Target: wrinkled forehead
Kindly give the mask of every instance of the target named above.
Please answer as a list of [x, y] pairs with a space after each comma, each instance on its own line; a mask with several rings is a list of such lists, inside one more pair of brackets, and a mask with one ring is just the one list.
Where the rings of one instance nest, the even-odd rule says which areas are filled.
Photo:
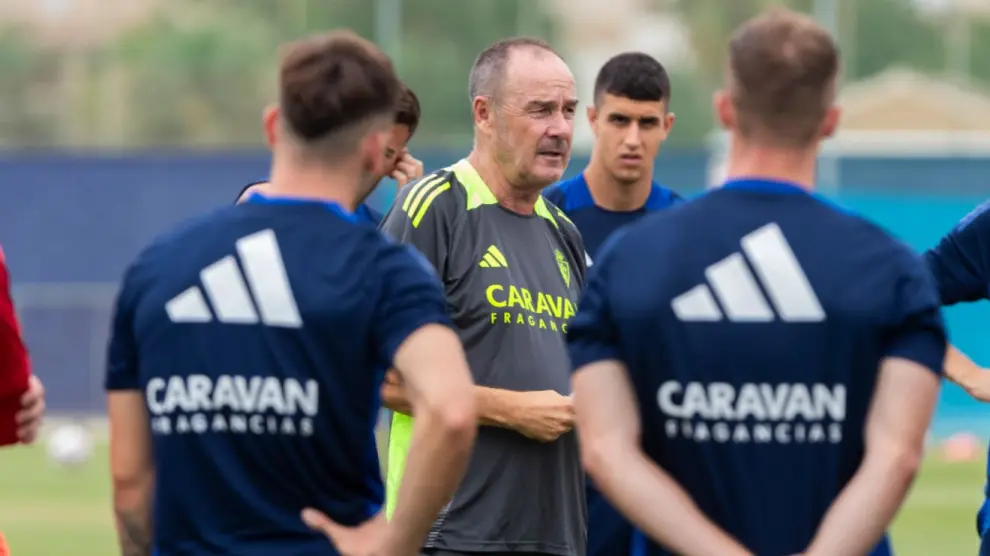
[[543, 50], [528, 48], [519, 48], [510, 53], [502, 86], [503, 90], [525, 102], [536, 99], [564, 103], [577, 102], [575, 79], [567, 64], [555, 54]]

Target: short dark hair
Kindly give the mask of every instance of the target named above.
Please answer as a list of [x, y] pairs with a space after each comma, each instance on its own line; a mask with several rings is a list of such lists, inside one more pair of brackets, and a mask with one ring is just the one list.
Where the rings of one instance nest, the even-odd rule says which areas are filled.
[[807, 146], [815, 139], [826, 113], [835, 100], [837, 92], [837, 80], [840, 63], [838, 49], [830, 34], [810, 17], [787, 9], [774, 8], [744, 23], [732, 36], [729, 49], [729, 90], [736, 108], [739, 132], [744, 136], [758, 135], [757, 139], [776, 146], [793, 147]]
[[545, 41], [537, 38], [527, 37], [513, 37], [499, 40], [482, 51], [475, 60], [469, 75], [468, 89], [469, 101], [479, 96], [495, 96], [499, 84], [503, 81], [509, 56], [513, 49], [522, 48], [530, 48], [547, 52], [559, 56], [555, 50]]
[[395, 112], [400, 90], [400, 84], [390, 60], [378, 47], [347, 29], [313, 36], [291, 43], [285, 47], [279, 71], [280, 103], [283, 118], [290, 131], [305, 143], [313, 143], [378, 116], [387, 116], [390, 122]]
[[639, 52], [628, 52], [614, 56], [603, 65], [596, 78], [594, 90], [594, 98], [596, 105], [605, 93], [637, 101], [664, 101], [669, 105], [671, 94], [670, 79], [666, 70], [660, 62], [647, 54]]
[[417, 96], [409, 87], [403, 84], [401, 90], [395, 116], [394, 124], [408, 126], [411, 137], [415, 132], [421, 119], [421, 107]]

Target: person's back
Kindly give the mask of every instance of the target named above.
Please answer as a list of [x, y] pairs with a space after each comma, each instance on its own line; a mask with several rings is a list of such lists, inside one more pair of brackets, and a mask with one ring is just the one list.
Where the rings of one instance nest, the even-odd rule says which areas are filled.
[[147, 400], [156, 453], [156, 542], [160, 554], [179, 554], [223, 547], [224, 554], [334, 554], [322, 534], [310, 530], [298, 517], [302, 507], [320, 507], [338, 522], [351, 526], [374, 516], [384, 499], [372, 430], [378, 414], [377, 391], [387, 366], [375, 344], [376, 319], [386, 319], [388, 280], [420, 278], [424, 295], [431, 293], [431, 276], [417, 267], [411, 254], [387, 241], [371, 227], [356, 225], [350, 216], [322, 203], [273, 201], [257, 195], [243, 205], [222, 209], [155, 243], [129, 270], [123, 303], [129, 307], [141, 366], [137, 378]]
[[877, 227], [813, 196], [819, 143], [835, 131], [840, 111], [835, 105], [838, 52], [827, 32], [806, 16], [778, 8], [745, 23], [731, 38], [726, 89], [715, 94], [716, 117], [730, 133], [727, 180], [721, 188], [659, 215], [651, 215], [626, 230], [598, 257], [568, 335], [582, 455], [590, 476], [605, 494], [651, 541], [640, 538], [640, 554], [801, 555], [890, 554], [885, 532], [904, 499], [923, 456], [925, 434], [936, 403], [946, 340], [934, 284], [919, 257]]
[[[926, 296], [927, 277], [913, 254], [874, 225], [841, 211], [793, 186], [756, 180], [735, 182], [673, 211], [632, 226], [608, 257], [606, 273], [629, 277], [606, 294], [622, 341], [621, 350], [641, 407], [643, 450], [683, 486], [703, 513], [756, 554], [789, 554], [803, 551], [810, 543], [825, 513], [862, 463], [866, 417], [882, 359], [891, 355], [891, 335], [911, 317], [937, 317], [933, 298]], [[659, 266], [642, 266], [644, 257], [679, 261], [680, 271], [671, 274]], [[918, 325], [939, 327], [936, 320]]]
[[[181, 225], [146, 247], [126, 272], [116, 304], [106, 378], [114, 500], [122, 553], [159, 555], [315, 556], [362, 553], [416, 555], [430, 524], [454, 490], [469, 457], [475, 421], [469, 370], [457, 336], [450, 328], [442, 289], [433, 270], [412, 249], [391, 242], [352, 213], [379, 180], [400, 86], [389, 61], [376, 46], [348, 31], [308, 37], [289, 46], [280, 66], [280, 105], [267, 109], [264, 123], [274, 152], [270, 181], [264, 192]], [[399, 507], [391, 524], [379, 512], [384, 497], [374, 434], [383, 377], [390, 367], [408, 382], [417, 419], [405, 489], [424, 493]]]

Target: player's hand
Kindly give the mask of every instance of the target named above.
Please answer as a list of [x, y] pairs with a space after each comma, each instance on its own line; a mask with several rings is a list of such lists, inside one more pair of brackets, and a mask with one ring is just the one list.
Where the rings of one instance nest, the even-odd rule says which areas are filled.
[[575, 414], [572, 397], [562, 395], [552, 390], [518, 393], [518, 409], [516, 417], [517, 425], [516, 430], [528, 438], [543, 442], [551, 442], [573, 429], [575, 418]]
[[385, 556], [382, 549], [387, 523], [381, 511], [372, 518], [356, 526], [350, 527], [338, 524], [321, 512], [311, 508], [305, 508], [302, 513], [302, 519], [307, 526], [316, 531], [323, 533], [330, 541], [342, 556]]
[[18, 427], [18, 436], [21, 442], [28, 444], [32, 443], [37, 437], [39, 429], [43, 419], [45, 408], [45, 393], [44, 386], [38, 378], [32, 375], [30, 379], [28, 390], [21, 399], [21, 409], [16, 416], [16, 420]]
[[423, 176], [424, 172], [424, 166], [422, 162], [412, 156], [407, 150], [403, 150], [390, 176], [395, 180], [400, 188], [411, 182], [416, 180]]
[[969, 395], [978, 400], [985, 402], [990, 402], [990, 369], [985, 369], [979, 373], [974, 375], [967, 385], [965, 385], [965, 389]]
[[394, 411], [408, 415], [412, 414], [412, 407], [407, 398], [403, 380], [400, 374], [395, 369], [389, 369], [386, 374], [382, 385], [380, 389], [380, 396], [384, 406]]

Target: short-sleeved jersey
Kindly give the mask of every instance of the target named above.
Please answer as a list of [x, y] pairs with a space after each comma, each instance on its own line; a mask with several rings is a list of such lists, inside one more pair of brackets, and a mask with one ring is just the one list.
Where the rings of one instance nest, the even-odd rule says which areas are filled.
[[[953, 305], [958, 303], [990, 299], [990, 201], [982, 204], [967, 215], [933, 248], [924, 253], [925, 262], [935, 278], [941, 301], [945, 305]], [[990, 528], [990, 456], [988, 456], [987, 482], [984, 491], [985, 499], [977, 515], [977, 529], [982, 538]]]
[[[360, 221], [370, 223], [377, 226], [382, 222], [383, 215], [365, 203], [361, 203], [357, 207], [353, 214]], [[236, 199], [238, 199], [251, 187], [258, 184], [267, 183], [267, 180], [261, 180], [259, 181], [251, 182], [242, 188]]]
[[990, 299], [990, 200], [978, 207], [962, 219], [952, 231], [940, 240], [939, 244], [926, 252], [924, 258], [935, 279], [942, 303], [948, 305], [964, 302]]
[[[881, 361], [888, 357], [907, 358], [939, 373], [947, 344], [934, 284], [919, 257], [873, 224], [834, 207], [790, 184], [750, 180], [727, 182], [724, 187], [663, 213], [648, 216], [620, 232], [592, 267], [579, 312], [569, 327], [568, 344], [575, 369], [601, 359], [625, 363], [639, 403], [643, 450], [685, 488], [704, 513], [756, 554], [779, 555], [804, 552], [830, 505], [857, 470], [864, 453], [864, 429]], [[669, 553], [640, 537], [640, 554], [657, 556]], [[886, 539], [872, 554], [890, 554]]]
[[677, 193], [655, 182], [652, 183], [650, 193], [644, 206], [635, 211], [612, 211], [596, 205], [589, 189], [583, 173], [566, 180], [562, 181], [544, 191], [544, 196], [563, 211], [580, 231], [588, 254], [593, 261], [604, 242], [614, 231], [637, 220], [645, 214], [667, 208], [684, 201]]
[[[471, 164], [464, 160], [401, 189], [381, 228], [388, 235], [419, 249], [436, 269], [444, 285], [449, 310], [464, 346], [477, 385], [516, 391], [554, 390], [564, 395], [569, 392], [569, 366], [564, 335], [575, 311], [584, 276], [584, 249], [577, 231], [558, 209], [540, 198], [531, 217], [504, 210]], [[530, 552], [566, 556], [585, 554], [585, 510], [582, 472], [574, 433], [569, 433], [550, 443], [533, 441], [512, 430], [481, 426], [466, 476], [428, 538], [427, 547], [468, 552]], [[388, 501], [393, 503], [408, 446], [412, 419], [398, 413], [393, 417], [389, 453]]]
[[154, 504], [157, 555], [332, 556], [338, 554], [324, 536], [309, 530], [298, 517], [302, 507], [317, 507], [341, 523], [358, 524], [379, 510], [384, 495], [373, 431], [379, 407], [379, 387], [397, 349], [410, 333], [429, 323], [449, 323], [442, 291], [434, 273], [418, 254], [383, 237], [374, 227], [354, 223], [353, 216], [328, 203], [266, 198], [256, 195], [243, 204], [226, 207], [185, 224], [152, 243], [128, 269], [117, 301], [108, 355], [107, 390], [140, 390], [149, 411], [156, 469]]
[[[636, 221], [646, 214], [671, 207], [684, 201], [677, 193], [653, 181], [645, 205], [634, 211], [612, 211], [596, 205], [583, 173], [561, 182], [544, 191], [544, 196], [563, 211], [577, 227], [583, 238], [588, 255], [588, 264], [595, 260], [606, 239], [619, 229]], [[589, 521], [588, 526], [588, 556], [622, 556], [630, 553], [633, 528], [604, 498], [589, 480], [586, 491]]]

